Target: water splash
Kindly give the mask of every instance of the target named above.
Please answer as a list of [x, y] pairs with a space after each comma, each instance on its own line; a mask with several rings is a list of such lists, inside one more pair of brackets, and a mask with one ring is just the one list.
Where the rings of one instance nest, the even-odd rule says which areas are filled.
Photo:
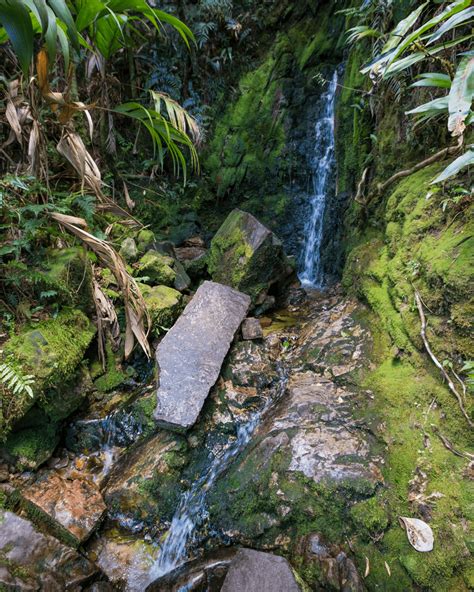
[[302, 268], [299, 277], [303, 285], [310, 287], [321, 287], [324, 280], [321, 264], [321, 247], [323, 236], [324, 216], [328, 194], [332, 184], [332, 175], [334, 171], [335, 159], [335, 99], [337, 87], [338, 73], [336, 68], [327, 90], [321, 97], [321, 115], [315, 126], [315, 149], [311, 164], [312, 169], [313, 191], [310, 202], [311, 213], [306, 224], [305, 231], [306, 242], [302, 257]]
[[238, 425], [236, 438], [222, 454], [214, 456], [209, 466], [205, 472], [188, 491], [183, 494], [174, 516], [158, 559], [151, 568], [149, 575], [149, 581], [151, 582], [168, 573], [186, 561], [187, 555], [187, 549], [197, 529], [204, 521], [207, 515], [205, 504], [208, 491], [234, 458], [243, 450], [250, 440], [252, 435], [260, 421], [263, 411], [254, 414], [245, 424]]

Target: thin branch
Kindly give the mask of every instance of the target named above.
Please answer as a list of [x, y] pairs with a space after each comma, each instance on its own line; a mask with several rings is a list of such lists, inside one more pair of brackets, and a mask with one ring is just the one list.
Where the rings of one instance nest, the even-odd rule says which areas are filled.
[[433, 431], [439, 438], [445, 447], [455, 455], [459, 457], [464, 458], [471, 461], [474, 460], [474, 455], [470, 453], [457, 450], [445, 436], [441, 434], [436, 426], [432, 424], [431, 427]]
[[433, 353], [429, 344], [426, 334], [427, 323], [420, 294], [415, 289], [415, 298], [421, 322], [421, 329], [420, 334], [427, 352], [433, 362], [438, 368], [447, 382], [449, 388], [456, 398], [460, 409], [470, 427], [474, 427], [474, 424], [471, 420], [464, 407], [463, 400], [446, 370]]

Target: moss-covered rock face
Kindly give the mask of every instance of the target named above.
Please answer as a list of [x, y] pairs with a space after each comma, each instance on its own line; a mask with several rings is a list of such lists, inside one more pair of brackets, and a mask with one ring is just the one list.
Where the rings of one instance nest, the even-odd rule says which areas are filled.
[[[467, 450], [472, 443], [467, 423], [454, 396], [443, 382], [441, 375], [426, 354], [420, 334], [421, 323], [414, 299], [415, 288], [421, 296], [428, 322], [427, 338], [434, 353], [439, 360], [459, 370], [464, 360], [472, 358], [472, 340], [468, 336], [467, 320], [472, 304], [469, 288], [473, 280], [469, 259], [472, 252], [472, 205], [458, 211], [442, 207], [446, 199], [449, 205], [452, 188], [434, 190], [430, 184], [443, 165], [433, 165], [409, 176], [382, 197], [371, 216], [379, 221], [378, 229], [366, 228], [361, 234], [353, 233], [353, 240], [358, 244], [349, 252], [344, 275], [344, 286], [368, 303], [373, 312], [370, 321], [376, 340], [375, 365], [366, 378], [366, 385], [374, 394], [375, 412], [383, 423], [380, 432], [387, 444], [387, 457], [383, 472], [387, 488], [377, 496], [378, 506], [367, 503], [354, 506], [350, 515], [360, 534], [355, 547], [359, 568], [363, 569], [366, 554], [372, 568], [366, 582], [369, 590], [381, 589], [408, 590], [420, 588], [428, 590], [467, 590], [471, 587], [468, 549], [471, 544], [468, 530], [464, 526], [473, 519], [468, 500], [470, 488], [466, 461], [456, 456], [444, 446], [439, 436], [447, 438], [457, 450]], [[396, 516], [420, 517], [430, 524], [435, 536], [435, 549], [429, 553], [419, 554], [408, 544], [405, 532], [396, 524]], [[374, 544], [385, 521], [382, 510], [390, 522], [383, 538]], [[390, 579], [384, 574], [383, 560], [389, 564], [392, 574]]]
[[251, 215], [240, 210], [233, 210], [212, 240], [208, 258], [208, 269], [211, 276], [214, 281], [228, 285], [250, 295], [254, 304], [261, 304], [271, 284], [288, 274], [288, 264], [280, 241], [266, 228]]
[[176, 273], [173, 269], [174, 260], [154, 250], [149, 250], [139, 261], [135, 273], [140, 279], [144, 283], [155, 285], [173, 286], [176, 278]]
[[157, 336], [161, 332], [170, 328], [178, 317], [182, 310], [183, 306], [183, 297], [180, 292], [172, 288], [165, 286], [155, 286], [151, 287], [144, 284], [139, 284], [139, 287], [149, 311], [151, 318], [153, 327], [153, 331]]
[[[4, 391], [2, 398], [4, 419], [9, 427], [20, 419], [36, 403], [45, 409], [51, 420], [56, 421], [63, 418], [76, 408], [83, 399], [85, 390], [77, 393], [71, 383], [87, 348], [95, 335], [95, 327], [82, 311], [76, 310], [63, 310], [56, 318], [43, 321], [33, 327], [29, 327], [7, 341], [3, 348], [3, 355], [5, 360], [24, 375], [31, 375], [35, 378], [32, 387], [34, 396], [30, 397], [26, 393], [18, 395]], [[70, 390], [65, 393], [62, 388]]]

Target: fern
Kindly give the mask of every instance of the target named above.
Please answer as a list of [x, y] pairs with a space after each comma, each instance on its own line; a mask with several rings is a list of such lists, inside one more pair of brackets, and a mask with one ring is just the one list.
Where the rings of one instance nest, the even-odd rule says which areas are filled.
[[7, 363], [0, 363], [0, 382], [14, 395], [19, 395], [26, 394], [32, 398], [34, 397], [32, 386], [35, 381], [34, 376], [30, 375], [24, 375]]

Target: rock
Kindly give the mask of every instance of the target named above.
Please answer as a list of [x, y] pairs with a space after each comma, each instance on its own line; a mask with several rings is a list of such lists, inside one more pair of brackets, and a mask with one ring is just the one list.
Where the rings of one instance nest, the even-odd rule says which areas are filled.
[[159, 553], [159, 547], [153, 544], [129, 535], [124, 535], [115, 530], [107, 530], [92, 542], [88, 549], [88, 555], [93, 556], [98, 566], [106, 575], [113, 585], [112, 590], [143, 590], [148, 582], [150, 570]]
[[239, 210], [234, 210], [227, 218], [214, 237], [211, 243], [208, 264], [209, 272], [213, 280], [230, 286], [251, 296], [253, 304], [260, 304], [264, 301], [269, 287], [287, 275], [288, 271], [288, 266], [281, 242], [275, 235], [250, 214]]
[[137, 246], [138, 252], [142, 255], [152, 248], [155, 241], [155, 235], [151, 230], [147, 229], [141, 229], [137, 236]]
[[[40, 322], [33, 328], [26, 329], [3, 344], [3, 354], [6, 359], [13, 358], [24, 374], [34, 376], [33, 398], [27, 395], [15, 396], [15, 404], [10, 406], [8, 393], [2, 394], [4, 418], [12, 425], [23, 417], [36, 401], [40, 407], [45, 407], [52, 419], [56, 419], [54, 397], [63, 398], [59, 384], [70, 388], [69, 382], [75, 379], [77, 368], [95, 334], [96, 330], [93, 324], [82, 311], [73, 309], [60, 312], [56, 317]], [[48, 392], [53, 388], [57, 389], [53, 392]], [[65, 416], [61, 412], [61, 419]]]
[[161, 431], [142, 444], [138, 443], [128, 451], [114, 467], [104, 492], [104, 496], [109, 508], [109, 515], [127, 529], [137, 532], [146, 528], [154, 530], [163, 530], [164, 524], [160, 523], [171, 519], [182, 488], [179, 483], [179, 471], [185, 463], [187, 446], [183, 437], [166, 431]]
[[59, 442], [60, 436], [56, 424], [45, 421], [45, 423], [23, 429], [20, 429], [10, 434], [0, 452], [4, 458], [21, 470], [35, 470], [39, 467], [51, 457]]
[[176, 254], [178, 258], [181, 262], [189, 262], [197, 259], [203, 256], [207, 252], [204, 240], [201, 237], [197, 236], [184, 241], [183, 246], [176, 249]]
[[255, 340], [263, 338], [263, 333], [261, 325], [259, 319], [255, 318], [246, 318], [242, 324], [242, 338], [245, 340]]
[[208, 259], [206, 250], [206, 252], [194, 259], [184, 262], [184, 264], [186, 271], [192, 280], [196, 281], [204, 278], [208, 278], [207, 269], [207, 263]]
[[84, 542], [96, 528], [105, 514], [106, 507], [100, 492], [94, 484], [88, 481], [79, 479], [71, 480], [62, 479], [56, 472], [49, 472], [39, 477], [31, 486], [21, 492], [23, 499], [37, 511], [46, 516], [47, 522], [60, 532], [67, 541], [76, 546]]
[[234, 385], [244, 387], [255, 387], [261, 391], [279, 379], [275, 364], [268, 354], [269, 353], [265, 345], [251, 341], [243, 341], [233, 345], [229, 354], [227, 361], [223, 370], [223, 375], [226, 380], [231, 380]]
[[155, 335], [159, 335], [164, 330], [170, 329], [182, 310], [182, 301], [183, 297], [180, 292], [172, 288], [165, 286], [155, 286], [151, 287], [144, 284], [139, 284], [139, 287], [149, 311]]
[[175, 270], [176, 275], [174, 283], [174, 288], [179, 291], [184, 292], [182, 291], [188, 290], [191, 284], [191, 279], [187, 273], [182, 263], [175, 259], [173, 266], [174, 272]]
[[146, 589], [146, 592], [182, 592], [186, 589], [186, 592], [220, 592], [229, 567], [237, 552], [237, 549], [220, 549], [201, 558], [188, 562], [150, 584]]
[[154, 250], [149, 250], [138, 262], [134, 275], [140, 277], [141, 282], [153, 285], [157, 285], [174, 286], [176, 278], [176, 273], [173, 269], [174, 259], [158, 252]]
[[159, 373], [159, 382], [155, 419], [161, 425], [174, 430], [185, 431], [195, 423], [210, 389], [215, 383], [219, 375], [221, 367], [235, 334], [246, 315], [250, 302], [249, 297], [226, 286], [211, 282], [204, 282], [200, 287], [180, 318], [158, 346], [156, 356]]
[[41, 590], [52, 592], [61, 592], [65, 590], [78, 589], [98, 574], [98, 569], [88, 560], [80, 555], [74, 550], [63, 545], [51, 536], [44, 535], [37, 531], [30, 522], [7, 511], [0, 510], [0, 589], [20, 591]]
[[222, 588], [220, 592], [302, 592], [296, 581], [288, 561], [282, 557], [248, 549], [241, 549], [231, 563]]
[[138, 256], [138, 249], [134, 239], [132, 238], [125, 238], [122, 243], [119, 252], [123, 259], [127, 262], [131, 262], [135, 261]]

